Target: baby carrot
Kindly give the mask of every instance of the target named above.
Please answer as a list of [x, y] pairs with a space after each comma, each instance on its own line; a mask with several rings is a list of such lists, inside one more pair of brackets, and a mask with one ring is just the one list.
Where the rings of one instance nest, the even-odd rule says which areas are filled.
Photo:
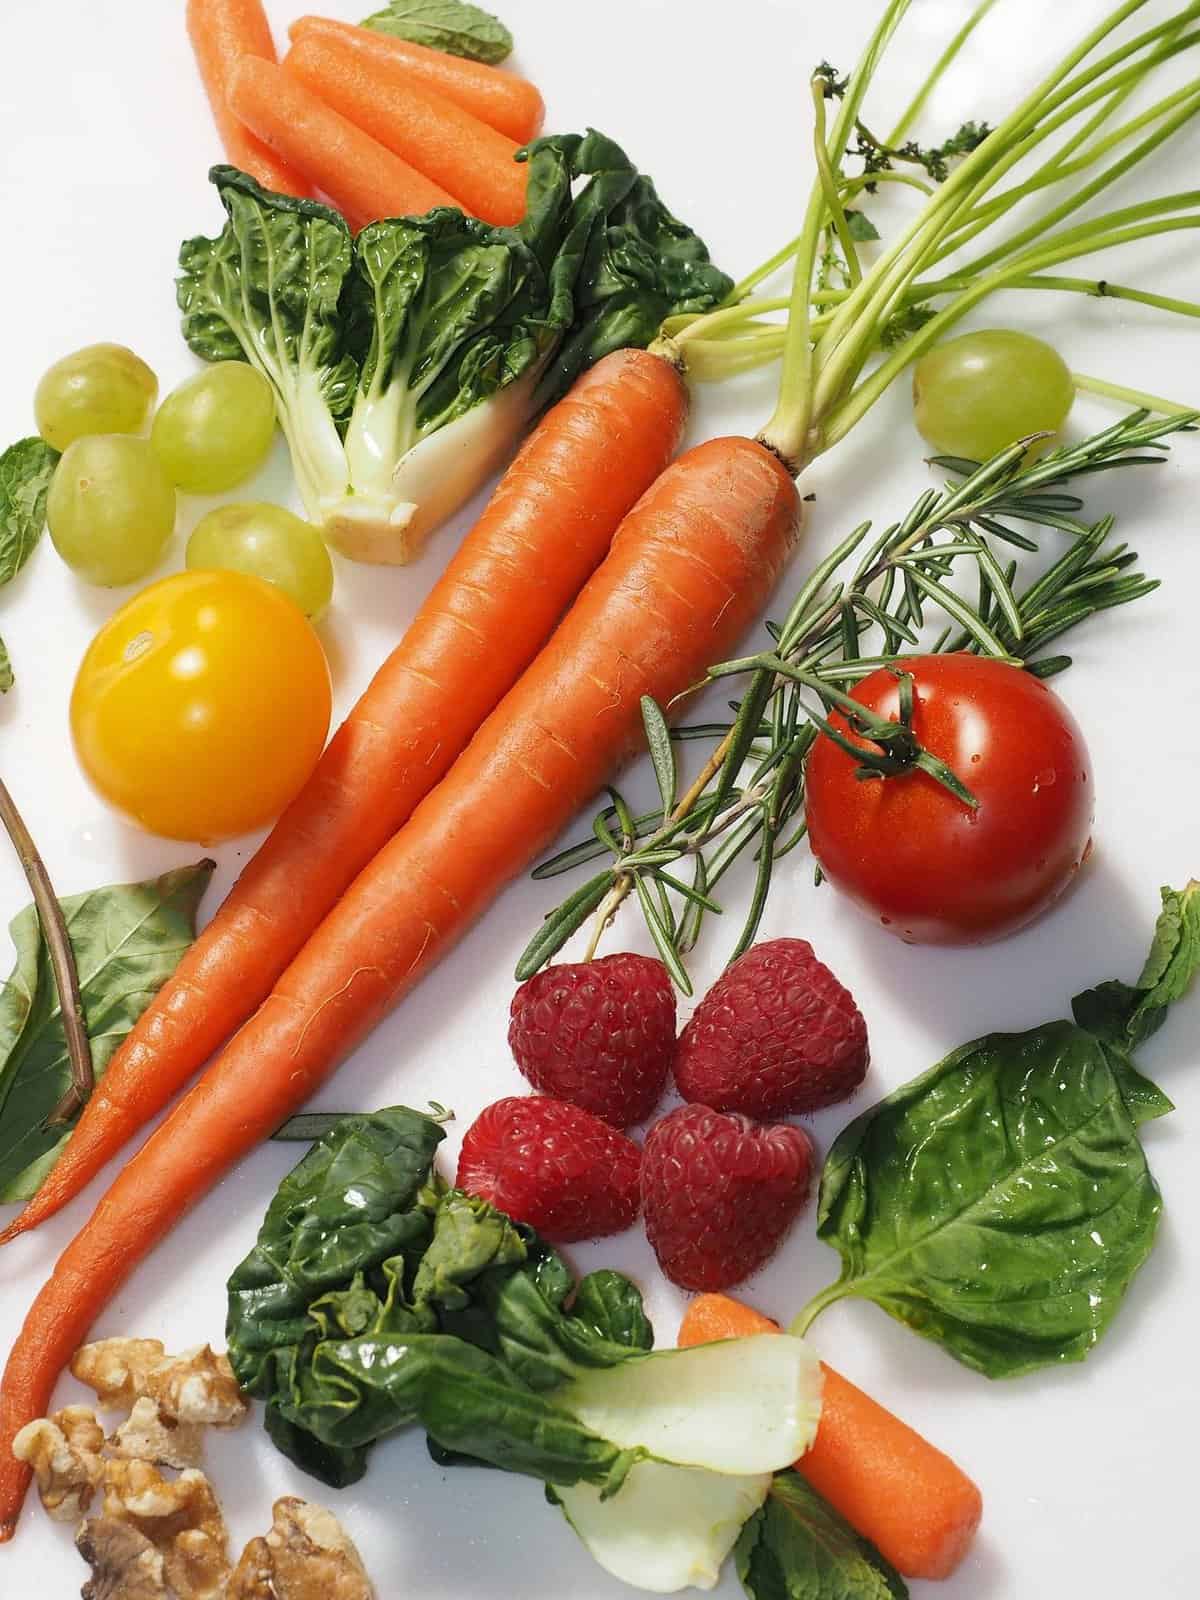
[[687, 389], [673, 366], [647, 351], [623, 350], [608, 355], [583, 374], [531, 433], [409, 628], [332, 739], [314, 772], [110, 1063], [53, 1168], [21, 1215], [0, 1236], [0, 1244], [39, 1224], [69, 1202], [143, 1125], [158, 1113], [253, 1011], [348, 885], [432, 789], [536, 654], [605, 554], [621, 521], [677, 450], [687, 412]]
[[327, 41], [337, 40], [365, 61], [371, 61], [394, 75], [398, 83], [420, 81], [522, 146], [536, 136], [542, 125], [544, 107], [541, 95], [531, 83], [510, 72], [454, 56], [353, 24], [307, 15], [290, 24], [290, 39], [317, 38]]
[[456, 206], [460, 202], [329, 107], [276, 64], [245, 55], [235, 64], [228, 81], [228, 101], [235, 115], [284, 160], [298, 168], [311, 183], [329, 197], [355, 231], [380, 218], [422, 214], [436, 206]]
[[415, 168], [456, 195], [466, 210], [488, 222], [506, 226], [517, 223], [525, 214], [528, 166], [515, 161], [518, 145], [417, 79], [402, 82], [386, 67], [348, 46], [342, 37], [301, 36], [284, 58], [283, 68], [336, 111]]
[[[934, 1579], [950, 1576], [965, 1556], [982, 1516], [982, 1498], [976, 1485], [945, 1454], [823, 1362], [824, 1382], [821, 1418], [814, 1444], [794, 1468], [906, 1577]], [[707, 1293], [689, 1303], [677, 1340], [680, 1347], [780, 1329], [768, 1318], [728, 1296]]]
[[250, 174], [268, 190], [306, 197], [310, 192], [303, 178], [244, 126], [231, 110], [227, 98], [228, 78], [240, 56], [252, 55], [275, 63], [276, 51], [261, 0], [187, 0], [186, 22], [190, 38], [222, 144], [230, 162]]
[[[721, 438], [696, 447], [665, 470], [621, 524], [612, 549], [552, 638], [440, 783], [344, 894], [251, 1018], [121, 1172], [39, 1292], [10, 1354], [0, 1389], [0, 1542], [11, 1535], [30, 1474], [9, 1449], [16, 1430], [45, 1411], [61, 1365], [136, 1264], [237, 1161], [301, 1106], [372, 1027], [458, 941], [504, 885], [534, 858], [640, 743], [642, 695], [667, 703], [701, 677], [708, 662], [728, 651], [758, 613], [798, 538], [802, 507], [789, 473], [772, 453], [748, 438]], [[593, 465], [597, 476], [613, 469], [604, 456]]]

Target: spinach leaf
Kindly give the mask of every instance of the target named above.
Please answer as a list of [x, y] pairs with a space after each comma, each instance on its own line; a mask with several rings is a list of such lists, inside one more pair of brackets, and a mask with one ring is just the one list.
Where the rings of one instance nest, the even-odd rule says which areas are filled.
[[491, 65], [504, 61], [513, 49], [513, 39], [507, 27], [497, 18], [465, 0], [388, 0], [387, 7], [364, 19], [363, 26], [436, 50]]
[[739, 1577], [750, 1600], [906, 1600], [909, 1592], [900, 1574], [821, 1497], [797, 1472], [789, 1471], [776, 1475], [766, 1502], [745, 1525], [734, 1551]]
[[993, 1377], [1017, 1375], [1051, 1363], [1084, 1359], [1104, 1332], [1154, 1241], [1162, 1206], [1108, 1049], [1087, 1031], [1065, 1020], [1018, 1034], [992, 1034], [965, 1046], [849, 1124], [830, 1150], [821, 1184], [818, 1231], [843, 1257], [842, 1277], [818, 1302], [849, 1295], [869, 1299], [967, 1365]]
[[[142, 883], [109, 887], [63, 899], [61, 905], [76, 960], [95, 1074], [99, 1080], [111, 1057], [194, 938], [197, 907], [215, 866], [207, 859]], [[70, 1130], [43, 1127], [46, 1118], [70, 1085], [70, 1067], [55, 981], [35, 908], [31, 904], [9, 926], [18, 962], [0, 993], [0, 1203], [30, 1199], [54, 1163]]]
[[[0, 454], [0, 587], [10, 582], [24, 566], [41, 536], [45, 523], [45, 512], [50, 483], [59, 458], [58, 452], [36, 435], [17, 441]], [[14, 676], [8, 650], [0, 639], [0, 693], [6, 693], [13, 686]]]
[[[445, 1132], [438, 1122], [403, 1106], [367, 1115], [348, 1115], [308, 1152], [282, 1182], [269, 1207], [255, 1245], [228, 1280], [227, 1344], [235, 1375], [245, 1390], [269, 1401], [292, 1380], [302, 1345], [311, 1340], [319, 1324], [310, 1317], [310, 1308], [340, 1290], [350, 1290], [369, 1270], [379, 1271], [383, 1296], [373, 1295], [371, 1314], [396, 1302], [402, 1270], [391, 1263], [407, 1254], [417, 1260], [431, 1238], [436, 1197], [429, 1185], [432, 1157]], [[324, 1322], [337, 1322], [337, 1303], [324, 1302]]]

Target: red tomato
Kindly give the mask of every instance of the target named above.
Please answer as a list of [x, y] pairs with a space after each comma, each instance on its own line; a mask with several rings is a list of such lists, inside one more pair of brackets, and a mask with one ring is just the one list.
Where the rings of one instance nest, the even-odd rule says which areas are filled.
[[[1090, 760], [1081, 732], [1065, 705], [1044, 683], [1021, 669], [968, 653], [911, 658], [901, 663], [914, 680], [913, 732], [926, 749], [949, 765], [980, 803], [973, 811], [923, 770], [878, 780], [858, 780], [855, 760], [825, 735], [817, 738], [807, 762], [806, 805], [811, 847], [826, 877], [904, 941], [919, 943], [972, 943], [1007, 935], [1039, 915], [1064, 891], [1089, 852], [1093, 810]], [[856, 687], [853, 697], [891, 721], [899, 721], [899, 684], [894, 672], [881, 668]], [[843, 716], [835, 713], [831, 723], [868, 751], [879, 748], [851, 733]]]

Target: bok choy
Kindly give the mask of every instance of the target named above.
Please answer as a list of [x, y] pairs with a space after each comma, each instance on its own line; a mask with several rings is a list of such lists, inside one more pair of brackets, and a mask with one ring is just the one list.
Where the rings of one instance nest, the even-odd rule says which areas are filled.
[[267, 1403], [267, 1430], [282, 1451], [321, 1480], [341, 1487], [361, 1476], [374, 1441], [410, 1423], [423, 1427], [438, 1462], [485, 1464], [541, 1479], [600, 1563], [624, 1580], [662, 1591], [713, 1583], [744, 1522], [764, 1503], [774, 1471], [795, 1461], [814, 1438], [820, 1412], [821, 1366], [805, 1342], [785, 1335], [653, 1353], [653, 1334], [636, 1287], [619, 1273], [602, 1269], [576, 1283], [563, 1260], [529, 1228], [438, 1179], [431, 1163], [444, 1132], [437, 1122], [405, 1107], [340, 1119], [282, 1182], [251, 1252], [229, 1278], [229, 1357], [241, 1386]]
[[346, 556], [372, 562], [401, 563], [498, 468], [538, 411], [559, 397], [584, 368], [614, 348], [649, 344], [665, 316], [706, 310], [726, 296], [731, 282], [711, 264], [702, 241], [664, 208], [651, 183], [611, 140], [593, 132], [540, 139], [529, 147], [528, 214], [517, 228], [495, 228], [451, 208], [373, 223], [355, 237], [339, 214], [318, 204], [268, 192], [235, 167], [215, 167], [211, 174], [229, 219], [217, 238], [194, 237], [181, 246], [178, 290], [185, 340], [204, 360], [246, 359], [270, 380], [307, 514]]

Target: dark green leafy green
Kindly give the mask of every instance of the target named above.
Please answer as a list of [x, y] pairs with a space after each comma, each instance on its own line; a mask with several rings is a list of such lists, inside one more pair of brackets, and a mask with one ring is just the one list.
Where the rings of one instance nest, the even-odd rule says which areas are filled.
[[869, 1299], [973, 1368], [993, 1377], [1018, 1375], [1045, 1365], [1085, 1359], [1106, 1330], [1154, 1243], [1163, 1203], [1136, 1130], [1173, 1109], [1165, 1094], [1135, 1067], [1128, 1052], [1160, 1026], [1168, 1006], [1181, 998], [1200, 966], [1200, 887], [1194, 881], [1181, 891], [1164, 889], [1151, 951], [1136, 985], [1108, 981], [1074, 999], [1075, 1022], [1057, 1020], [1018, 1034], [991, 1034], [966, 1045], [850, 1123], [830, 1149], [821, 1183], [817, 1233], [838, 1249], [844, 1266], [839, 1281], [817, 1296], [796, 1320], [793, 1331], [804, 1332], [822, 1308], [847, 1295]]
[[444, 1134], [438, 1121], [397, 1106], [371, 1115], [340, 1117], [283, 1182], [269, 1208], [254, 1248], [230, 1277], [227, 1337], [231, 1362], [242, 1386], [267, 1402], [269, 1432], [279, 1448], [305, 1470], [336, 1486], [361, 1476], [370, 1444], [387, 1433], [413, 1423], [424, 1426], [442, 1459], [465, 1457], [566, 1485], [584, 1481], [614, 1492], [638, 1454], [605, 1441], [543, 1396], [590, 1366], [612, 1366], [651, 1347], [652, 1335], [636, 1288], [614, 1272], [595, 1273], [577, 1287], [563, 1260], [533, 1232], [479, 1199], [445, 1187], [432, 1171], [433, 1155]]
[[994, 1378], [1027, 1372], [1045, 1364], [1084, 1359], [1107, 1328], [1131, 1280], [1153, 1246], [1162, 1203], [1104, 1044], [1073, 1023], [1057, 1022], [1020, 1034], [993, 1034], [967, 1045], [851, 1123], [831, 1148], [822, 1179], [817, 1232], [843, 1256], [843, 1275], [830, 1295], [869, 1298], [923, 1336], [934, 1339], [962, 1362]]
[[[95, 1076], [99, 1080], [117, 1047], [175, 967], [195, 935], [196, 911], [215, 864], [207, 859], [142, 883], [107, 887], [60, 901], [77, 966]], [[0, 994], [0, 1203], [29, 1200], [53, 1165], [70, 1129], [43, 1125], [71, 1084], [70, 1063], [50, 958], [33, 905], [22, 910], [9, 926], [18, 962]]]
[[387, 7], [364, 19], [363, 26], [436, 50], [491, 65], [504, 61], [513, 49], [512, 34], [499, 19], [465, 0], [388, 0]]
[[[0, 455], [0, 587], [10, 582], [24, 566], [40, 538], [45, 525], [45, 511], [50, 483], [59, 457], [57, 452], [38, 436], [18, 440]], [[0, 640], [0, 693], [5, 693], [13, 686], [14, 676], [8, 650]]]
[[[450, 208], [372, 223], [354, 239], [342, 218], [323, 206], [270, 193], [228, 165], [211, 170], [229, 221], [217, 239], [193, 238], [181, 246], [177, 296], [188, 346], [205, 360], [245, 359], [269, 378], [307, 513], [346, 554], [373, 560], [401, 561], [497, 467], [538, 409], [557, 398], [585, 367], [620, 345], [649, 343], [667, 314], [706, 309], [727, 295], [731, 281], [711, 265], [702, 242], [663, 207], [650, 183], [611, 140], [593, 132], [537, 140], [523, 154], [529, 165], [526, 216], [516, 228], [493, 227]], [[437, 435], [438, 450], [414, 453]]]
[[765, 1504], [744, 1526], [734, 1552], [739, 1577], [750, 1600], [906, 1600], [909, 1592], [900, 1574], [797, 1473], [789, 1470], [776, 1476]]

